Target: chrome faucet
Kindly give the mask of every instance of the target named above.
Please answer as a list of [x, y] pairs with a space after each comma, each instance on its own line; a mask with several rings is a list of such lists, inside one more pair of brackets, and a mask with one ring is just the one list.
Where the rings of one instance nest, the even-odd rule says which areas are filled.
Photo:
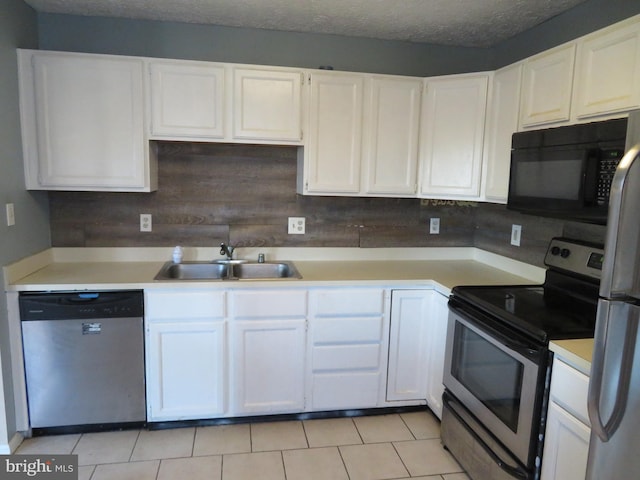
[[233, 258], [233, 254], [235, 247], [221, 243], [220, 246], [220, 255], [225, 255], [227, 258], [227, 260], [232, 260]]

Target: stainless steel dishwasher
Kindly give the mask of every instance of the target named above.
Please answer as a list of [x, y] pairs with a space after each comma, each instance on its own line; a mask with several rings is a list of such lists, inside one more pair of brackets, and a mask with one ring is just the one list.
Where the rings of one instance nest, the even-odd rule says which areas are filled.
[[146, 420], [144, 366], [143, 311], [143, 293], [139, 291], [45, 293], [22, 293], [19, 298], [30, 424], [32, 431], [87, 431], [120, 428], [143, 424]]

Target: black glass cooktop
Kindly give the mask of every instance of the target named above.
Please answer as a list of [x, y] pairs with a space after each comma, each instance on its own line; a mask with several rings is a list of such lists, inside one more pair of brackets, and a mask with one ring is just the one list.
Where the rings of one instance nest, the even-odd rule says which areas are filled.
[[545, 344], [552, 340], [593, 337], [597, 305], [597, 289], [591, 289], [588, 285], [576, 292], [568, 291], [545, 285], [515, 286], [466, 286], [454, 287], [451, 294], [462, 302], [466, 303], [499, 321]]

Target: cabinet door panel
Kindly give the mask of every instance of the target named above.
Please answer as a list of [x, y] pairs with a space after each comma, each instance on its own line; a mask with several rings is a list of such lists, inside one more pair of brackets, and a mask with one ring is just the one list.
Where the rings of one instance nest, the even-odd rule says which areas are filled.
[[212, 65], [186, 62], [173, 63], [153, 62], [149, 65], [151, 77], [151, 135], [156, 136], [174, 136], [216, 138], [224, 138], [224, 67]]
[[379, 372], [335, 372], [314, 375], [312, 382], [312, 402], [311, 409], [316, 411], [342, 409], [376, 407], [380, 380]]
[[67, 54], [45, 55], [33, 55], [33, 65], [39, 170], [39, 182], [42, 187], [68, 187], [72, 189], [113, 188], [145, 188], [146, 179], [143, 116], [143, 64], [141, 60]]
[[306, 147], [308, 159], [306, 166], [309, 170], [307, 180], [308, 184], [306, 188], [307, 192], [328, 193], [352, 193], [357, 194], [360, 190], [360, 168], [362, 152], [362, 124], [364, 77], [359, 75], [325, 74], [320, 73], [311, 75], [310, 120], [308, 141]]
[[380, 363], [380, 343], [374, 343], [372, 344], [340, 345], [322, 345], [314, 347], [312, 353], [312, 367], [315, 372], [325, 370], [344, 370], [367, 369], [378, 370]]

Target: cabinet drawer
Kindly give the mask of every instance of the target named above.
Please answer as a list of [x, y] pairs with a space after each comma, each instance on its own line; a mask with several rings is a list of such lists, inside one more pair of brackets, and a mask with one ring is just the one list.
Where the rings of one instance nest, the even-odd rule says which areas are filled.
[[589, 377], [563, 362], [556, 359], [553, 365], [552, 377], [550, 394], [552, 399], [573, 415], [589, 426], [590, 424], [587, 409], [587, 402]]
[[338, 345], [314, 347], [312, 355], [312, 367], [314, 371], [325, 370], [344, 370], [379, 369], [380, 349], [379, 344], [365, 344], [363, 345]]
[[305, 317], [307, 309], [307, 297], [306, 290], [267, 290], [263, 291], [239, 291], [233, 292], [232, 301], [233, 317], [246, 319], [257, 318]]
[[173, 291], [160, 290], [158, 291], [145, 291], [145, 314], [147, 318], [156, 319], [197, 318], [223, 318], [226, 316], [225, 299], [225, 292], [209, 290], [189, 290]]
[[327, 410], [376, 407], [380, 380], [380, 375], [376, 372], [367, 372], [347, 373], [341, 372], [337, 374], [323, 374], [313, 375], [312, 386], [313, 393], [311, 403], [311, 409], [316, 411]]
[[348, 318], [322, 318], [313, 320], [312, 326], [313, 338], [314, 344], [339, 343], [374, 342], [380, 342], [382, 335], [382, 317]]
[[313, 293], [314, 312], [316, 316], [357, 315], [361, 316], [370, 315], [381, 315], [384, 311], [384, 290], [380, 289], [343, 289], [339, 290], [321, 290]]

